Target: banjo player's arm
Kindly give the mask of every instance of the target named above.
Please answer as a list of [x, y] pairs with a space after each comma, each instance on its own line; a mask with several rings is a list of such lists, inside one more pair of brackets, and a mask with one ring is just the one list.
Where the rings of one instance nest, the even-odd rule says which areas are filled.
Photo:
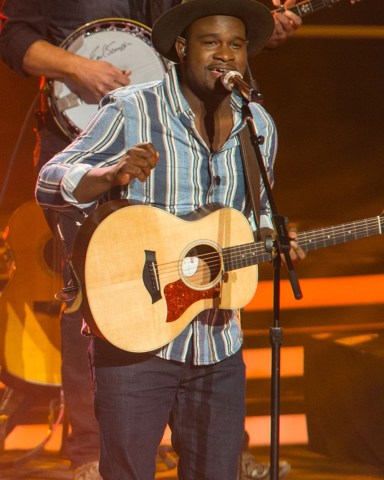
[[129, 84], [129, 71], [123, 72], [119, 69], [108, 62], [89, 59], [55, 46], [44, 40], [38, 40], [31, 44], [24, 56], [23, 61], [23, 68], [26, 73], [35, 76], [45, 76], [52, 79], [75, 82], [76, 86], [75, 89], [80, 97], [87, 101], [93, 102], [97, 102], [108, 92], [116, 88]]

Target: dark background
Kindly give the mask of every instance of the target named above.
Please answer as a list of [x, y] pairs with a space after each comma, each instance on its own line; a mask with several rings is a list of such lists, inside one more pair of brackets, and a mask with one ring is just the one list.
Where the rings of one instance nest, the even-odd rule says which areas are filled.
[[[304, 26], [326, 25], [331, 36], [334, 26], [381, 25], [381, 38], [311, 38], [307, 36], [297, 36], [278, 49], [263, 53], [252, 62], [252, 70], [265, 99], [264, 104], [275, 120], [279, 134], [279, 150], [275, 172], [276, 180], [274, 194], [279, 212], [287, 216], [291, 222], [297, 222], [300, 231], [378, 215], [384, 207], [383, 177], [384, 171], [383, 124], [383, 96], [384, 74], [383, 68], [384, 10], [381, 0], [366, 0], [352, 6], [348, 0], [341, 1], [330, 7], [303, 18]], [[374, 273], [382, 273], [384, 269], [383, 238], [379, 236], [345, 245], [311, 253], [298, 268], [299, 274], [305, 276], [317, 276]]]

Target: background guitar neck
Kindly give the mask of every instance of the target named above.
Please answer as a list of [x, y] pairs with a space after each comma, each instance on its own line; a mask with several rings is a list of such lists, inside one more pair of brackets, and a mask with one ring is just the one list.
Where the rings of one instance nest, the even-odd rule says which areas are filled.
[[[287, 10], [291, 11], [297, 15], [303, 17], [314, 12], [321, 10], [328, 7], [332, 7], [334, 4], [339, 2], [341, 0], [307, 0], [300, 2], [293, 6], [288, 8], [283, 7], [273, 10], [273, 12], [280, 12], [282, 13]], [[361, 0], [349, 0], [352, 4], [356, 3]]]

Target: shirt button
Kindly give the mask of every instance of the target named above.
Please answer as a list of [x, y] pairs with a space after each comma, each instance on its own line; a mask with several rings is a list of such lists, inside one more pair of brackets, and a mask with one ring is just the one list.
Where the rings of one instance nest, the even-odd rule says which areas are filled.
[[214, 180], [216, 185], [220, 185], [221, 181], [221, 180], [220, 176], [215, 176]]

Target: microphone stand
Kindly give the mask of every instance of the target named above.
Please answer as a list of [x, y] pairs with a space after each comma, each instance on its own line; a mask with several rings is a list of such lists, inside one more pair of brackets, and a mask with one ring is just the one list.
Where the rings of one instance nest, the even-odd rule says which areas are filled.
[[[249, 107], [248, 102], [244, 100], [242, 109], [243, 119], [247, 124], [250, 134], [250, 138], [256, 157], [257, 163], [254, 167], [259, 169], [271, 210], [273, 222], [276, 238], [273, 242], [271, 238], [265, 240], [265, 249], [270, 252], [274, 249], [276, 253], [273, 257], [273, 325], [270, 329], [270, 342], [272, 350], [271, 381], [271, 427], [270, 480], [278, 480], [279, 466], [279, 426], [280, 404], [280, 352], [283, 341], [283, 331], [280, 325], [280, 295], [281, 261], [280, 254], [284, 255], [285, 260], [289, 273], [289, 278], [295, 299], [301, 299], [302, 295], [299, 283], [289, 254], [290, 246], [290, 241], [286, 227], [286, 218], [278, 214], [268, 177], [260, 150], [260, 146], [264, 141], [264, 137], [258, 136], [251, 111]], [[255, 192], [249, 192], [254, 213], [256, 216], [256, 211], [254, 202], [255, 196]], [[252, 101], [257, 101], [261, 98], [256, 94]], [[248, 175], [247, 170], [245, 170], [245, 175]]]

